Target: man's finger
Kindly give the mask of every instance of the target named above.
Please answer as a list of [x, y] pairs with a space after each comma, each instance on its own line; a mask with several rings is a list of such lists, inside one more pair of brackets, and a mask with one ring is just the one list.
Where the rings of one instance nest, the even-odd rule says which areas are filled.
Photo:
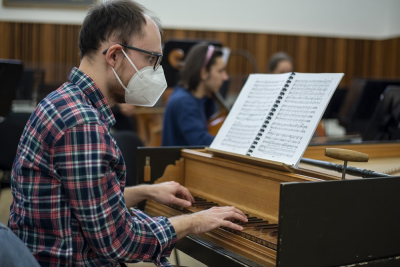
[[222, 227], [226, 227], [236, 230], [242, 231], [243, 229], [243, 227], [239, 225], [229, 221], [223, 221], [221, 224]]
[[249, 221], [248, 220], [247, 218], [244, 214], [242, 215], [241, 213], [237, 213], [236, 210], [230, 210], [232, 211], [228, 211], [224, 212], [223, 217], [224, 215], [224, 219], [230, 219], [239, 220], [245, 222]]
[[240, 210], [234, 207], [234, 211], [239, 214], [240, 214], [245, 217], [246, 217], [243, 211]]
[[193, 197], [187, 188], [186, 188], [182, 186], [179, 191], [178, 193], [182, 196], [181, 197], [191, 202], [194, 202], [194, 198]]
[[193, 204], [191, 202], [186, 200], [175, 197], [174, 198], [171, 204], [179, 205], [180, 206], [185, 207], [189, 207]]

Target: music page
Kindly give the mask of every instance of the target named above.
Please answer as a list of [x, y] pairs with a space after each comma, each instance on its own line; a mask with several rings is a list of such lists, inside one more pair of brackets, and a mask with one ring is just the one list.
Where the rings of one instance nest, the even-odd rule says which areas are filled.
[[245, 155], [250, 147], [254, 139], [258, 133], [262, 124], [268, 115], [278, 96], [289, 76], [289, 72], [285, 74], [251, 74], [245, 84], [240, 93], [229, 114], [210, 147], [216, 149]]
[[252, 145], [251, 156], [280, 162], [297, 167], [299, 162], [307, 147], [326, 108], [343, 75], [342, 73], [334, 74], [327, 73], [321, 74], [294, 73], [289, 80], [287, 89], [281, 92], [279, 105], [274, 111], [265, 128], [261, 132], [256, 145]]

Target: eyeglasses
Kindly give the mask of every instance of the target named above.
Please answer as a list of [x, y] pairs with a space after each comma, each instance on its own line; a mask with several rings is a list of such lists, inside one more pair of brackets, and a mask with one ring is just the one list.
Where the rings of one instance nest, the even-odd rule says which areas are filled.
[[[161, 63], [163, 56], [163, 55], [158, 53], [147, 51], [142, 49], [127, 45], [122, 44], [118, 44], [124, 47], [138, 51], [155, 56], [156, 57], [157, 57], [156, 61], [155, 61], [153, 69], [156, 70], [158, 69]], [[108, 49], [107, 49], [102, 53], [105, 55], [107, 53]]]

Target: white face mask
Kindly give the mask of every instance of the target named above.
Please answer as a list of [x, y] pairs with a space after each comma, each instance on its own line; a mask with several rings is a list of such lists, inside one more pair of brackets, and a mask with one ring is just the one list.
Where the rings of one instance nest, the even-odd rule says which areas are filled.
[[122, 50], [125, 56], [136, 71], [136, 72], [130, 80], [126, 88], [113, 68], [112, 69], [116, 77], [121, 85], [125, 90], [125, 100], [127, 104], [150, 107], [154, 106], [164, 91], [167, 87], [167, 83], [164, 74], [162, 66], [160, 66], [155, 72], [152, 65], [144, 68], [139, 71], [124, 51]]

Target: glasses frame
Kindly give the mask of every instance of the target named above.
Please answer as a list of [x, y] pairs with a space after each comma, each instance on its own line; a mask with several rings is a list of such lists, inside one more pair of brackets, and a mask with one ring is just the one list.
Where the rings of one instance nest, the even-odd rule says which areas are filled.
[[[158, 53], [148, 51], [135, 47], [123, 44], [117, 43], [120, 45], [127, 48], [131, 49], [148, 54], [158, 57], [157, 58], [155, 62], [153, 68], [155, 72], [159, 67], [161, 64], [161, 60], [162, 62], [163, 55]], [[102, 53], [105, 55], [107, 53], [108, 49], [107, 49]]]

